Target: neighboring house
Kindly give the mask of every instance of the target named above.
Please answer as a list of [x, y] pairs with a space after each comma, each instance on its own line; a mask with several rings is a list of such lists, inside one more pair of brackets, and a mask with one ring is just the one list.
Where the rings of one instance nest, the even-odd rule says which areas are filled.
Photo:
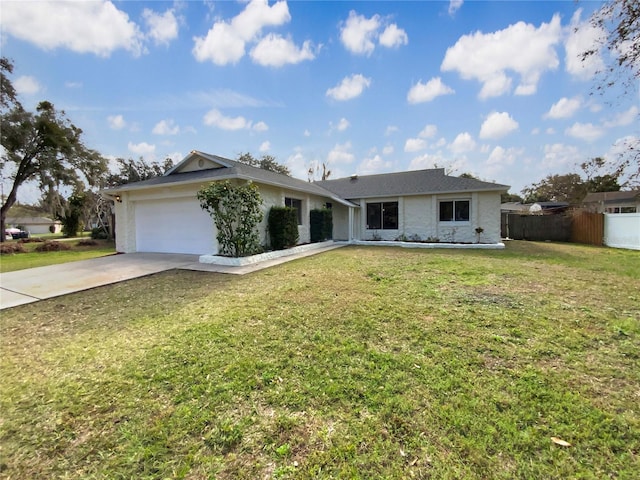
[[537, 202], [528, 204], [524, 204], [519, 202], [512, 202], [502, 203], [500, 208], [502, 213], [506, 213], [526, 215], [532, 214], [539, 215], [547, 215], [561, 213], [567, 210], [570, 205], [568, 202], [553, 202], [549, 201], [547, 202]]
[[607, 192], [589, 193], [582, 202], [584, 206], [591, 211], [599, 213], [610, 213], [614, 214], [621, 213], [640, 213], [640, 189], [633, 191], [623, 191]]
[[160, 177], [123, 185], [103, 191], [104, 195], [114, 200], [116, 220], [116, 250], [122, 252], [147, 252], [215, 254], [218, 250], [214, 224], [209, 214], [201, 209], [195, 192], [213, 181], [229, 180], [239, 182], [252, 181], [257, 185], [263, 200], [264, 221], [258, 226], [263, 244], [267, 245], [267, 212], [273, 206], [291, 206], [298, 210], [300, 243], [310, 242], [309, 213], [311, 209], [326, 207], [333, 210], [333, 239], [342, 241], [407, 238], [436, 239], [442, 241], [496, 243], [500, 241], [500, 194], [508, 190], [508, 186], [445, 175], [443, 169], [436, 169], [348, 178], [311, 183], [206, 153], [192, 151], [184, 160]]
[[[5, 223], [7, 227], [18, 227], [29, 232], [32, 235], [51, 233], [58, 233], [61, 231], [62, 225], [60, 221], [54, 220], [44, 217], [7, 217]], [[53, 227], [53, 232], [49, 229]]]

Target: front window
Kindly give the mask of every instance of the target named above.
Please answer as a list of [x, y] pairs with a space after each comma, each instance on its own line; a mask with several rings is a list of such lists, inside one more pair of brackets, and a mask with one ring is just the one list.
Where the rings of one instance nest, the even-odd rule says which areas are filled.
[[377, 203], [367, 203], [367, 229], [371, 230], [380, 229], [398, 229], [398, 202], [379, 202]]
[[443, 222], [468, 222], [470, 218], [470, 200], [454, 200], [452, 201], [440, 201], [439, 221]]
[[286, 197], [285, 200], [285, 205], [286, 207], [295, 208], [297, 212], [297, 217], [298, 225], [302, 225], [302, 200], [293, 198]]

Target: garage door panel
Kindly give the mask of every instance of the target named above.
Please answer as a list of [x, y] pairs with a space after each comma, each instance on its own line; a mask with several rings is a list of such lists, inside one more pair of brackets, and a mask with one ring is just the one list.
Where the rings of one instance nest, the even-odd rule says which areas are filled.
[[143, 252], [206, 254], [215, 253], [215, 240], [213, 220], [209, 215], [201, 209], [196, 199], [179, 199], [147, 201], [137, 201], [135, 208], [136, 234], [136, 251]]

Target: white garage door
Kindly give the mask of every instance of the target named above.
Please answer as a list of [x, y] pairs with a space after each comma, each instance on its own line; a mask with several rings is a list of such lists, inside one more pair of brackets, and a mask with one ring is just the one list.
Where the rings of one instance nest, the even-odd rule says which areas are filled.
[[204, 254], [216, 253], [217, 243], [215, 239], [213, 220], [210, 215], [201, 209], [196, 199], [186, 198], [180, 199], [145, 201], [139, 201], [135, 203], [136, 238], [136, 251], [143, 252]]

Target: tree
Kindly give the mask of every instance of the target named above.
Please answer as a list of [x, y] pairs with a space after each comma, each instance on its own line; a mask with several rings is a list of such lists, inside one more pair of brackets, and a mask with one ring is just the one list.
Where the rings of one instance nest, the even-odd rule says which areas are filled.
[[66, 210], [64, 214], [58, 216], [58, 218], [62, 224], [62, 232], [65, 237], [74, 237], [78, 232], [83, 230], [84, 224], [81, 220], [81, 216], [82, 216], [86, 198], [84, 194], [76, 192], [68, 199]]
[[516, 202], [523, 202], [523, 198], [520, 196], [516, 194], [508, 193], [504, 193], [502, 194], [501, 195], [501, 203]]
[[[4, 103], [0, 119], [0, 143], [4, 150], [0, 159], [0, 169], [11, 168], [9, 178], [12, 182], [11, 190], [0, 209], [0, 231], [4, 232], [7, 213], [16, 200], [19, 188], [26, 182], [35, 181], [42, 191], [53, 190], [59, 191], [61, 186], [70, 186], [82, 189], [87, 185], [94, 187], [98, 186], [107, 169], [107, 161], [97, 152], [86, 147], [82, 140], [82, 130], [72, 124], [63, 111], [57, 111], [52, 103], [45, 101], [39, 103], [35, 113], [28, 112], [17, 102], [10, 102], [13, 86], [3, 72], [11, 72], [12, 64], [4, 58], [1, 66], [3, 74], [0, 97]], [[0, 241], [4, 241], [4, 235], [0, 235]]]
[[531, 203], [545, 201], [578, 203], [583, 199], [586, 194], [585, 186], [583, 181], [579, 174], [573, 173], [562, 175], [549, 175], [539, 182], [526, 187], [522, 192], [526, 203]]
[[269, 155], [264, 155], [259, 159], [257, 159], [247, 152], [239, 154], [236, 161], [255, 167], [289, 176], [291, 176], [291, 172], [285, 165], [279, 164], [273, 156]]
[[118, 172], [110, 174], [107, 178], [107, 186], [111, 187], [134, 182], [146, 180], [164, 175], [170, 169], [174, 166], [173, 160], [168, 157], [162, 163], [158, 162], [147, 162], [142, 156], [138, 160], [118, 158], [116, 160], [118, 167]]
[[322, 168], [320, 168], [320, 165], [315, 162], [315, 168], [312, 163], [307, 172], [308, 174], [308, 182], [312, 182], [316, 180], [316, 175], [320, 175], [320, 180], [323, 181], [327, 180], [331, 175], [333, 171], [329, 170], [326, 163], [322, 162]]
[[598, 92], [605, 93], [617, 83], [621, 83], [625, 94], [629, 93], [634, 94], [637, 82], [640, 78], [640, 3], [636, 0], [608, 0], [597, 10], [591, 15], [589, 22], [590, 26], [603, 33], [594, 46], [581, 54], [581, 61], [587, 62], [600, 55], [601, 50], [606, 50], [609, 55], [605, 57], [606, 62], [603, 70], [599, 72], [601, 79], [596, 88]]
[[250, 182], [240, 185], [236, 185], [227, 180], [222, 182], [214, 182], [203, 188], [197, 192], [197, 197], [200, 202], [201, 208], [205, 210], [213, 217], [217, 232], [217, 237], [221, 254], [236, 257], [241, 257], [261, 252], [258, 233], [255, 227], [263, 220], [263, 213], [261, 209], [262, 199], [255, 184]]

